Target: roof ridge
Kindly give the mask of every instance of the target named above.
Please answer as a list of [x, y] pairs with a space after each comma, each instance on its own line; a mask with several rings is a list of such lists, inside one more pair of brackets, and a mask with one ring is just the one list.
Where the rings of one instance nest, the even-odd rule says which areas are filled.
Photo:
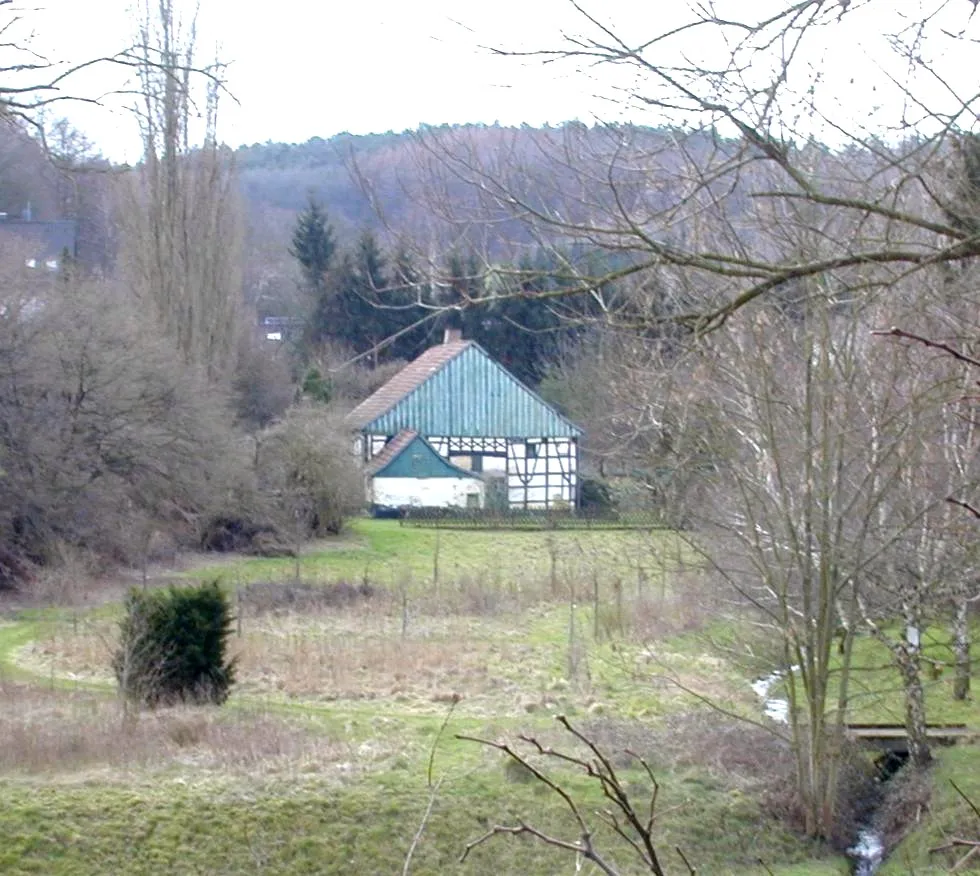
[[346, 417], [347, 422], [359, 428], [386, 413], [410, 395], [434, 374], [440, 371], [473, 343], [469, 340], [459, 340], [432, 346], [424, 351], [374, 392], [355, 407]]

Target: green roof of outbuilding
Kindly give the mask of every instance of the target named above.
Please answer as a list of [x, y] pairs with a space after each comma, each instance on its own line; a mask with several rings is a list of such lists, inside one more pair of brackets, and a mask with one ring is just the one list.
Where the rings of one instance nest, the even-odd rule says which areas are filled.
[[496, 362], [477, 344], [471, 341], [456, 341], [430, 348], [350, 413], [347, 422], [365, 433], [394, 435], [407, 428], [428, 436], [523, 438], [578, 437], [582, 431]]
[[434, 448], [419, 435], [406, 430], [391, 440], [377, 460], [377, 464], [369, 467], [369, 472], [373, 478], [461, 478], [465, 477], [478, 479], [478, 475], [452, 464], [437, 453]]

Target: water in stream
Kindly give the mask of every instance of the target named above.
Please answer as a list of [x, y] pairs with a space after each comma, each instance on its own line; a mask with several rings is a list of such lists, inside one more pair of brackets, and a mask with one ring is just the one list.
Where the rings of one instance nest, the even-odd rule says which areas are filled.
[[783, 677], [783, 673], [777, 670], [769, 675], [755, 680], [751, 685], [753, 690], [759, 698], [763, 700], [764, 715], [778, 723], [788, 723], [789, 713], [789, 703], [785, 698], [773, 697], [768, 696], [771, 690]]
[[[874, 876], [884, 858], [884, 848], [880, 835], [870, 827], [865, 827], [859, 830], [854, 846], [847, 849], [847, 854], [854, 862], [854, 876]], [[777, 670], [770, 674], [755, 680], [751, 685], [753, 690], [763, 703], [764, 714], [774, 722], [786, 724], [789, 719], [789, 704], [787, 699], [770, 696], [771, 689], [783, 679], [784, 672]]]
[[854, 876], [872, 876], [876, 872], [882, 861], [884, 853], [884, 848], [879, 835], [873, 829], [863, 828], [858, 832], [857, 841], [847, 852], [854, 862]]

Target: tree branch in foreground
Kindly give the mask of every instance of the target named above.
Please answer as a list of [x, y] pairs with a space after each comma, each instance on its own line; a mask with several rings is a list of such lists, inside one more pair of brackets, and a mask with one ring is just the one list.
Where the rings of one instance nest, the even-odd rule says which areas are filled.
[[[953, 837], [947, 843], [929, 849], [929, 853], [934, 853], [964, 848], [968, 850], [965, 855], [961, 858], [950, 868], [950, 872], [958, 872], [975, 856], [980, 852], [980, 841]], [[950, 783], [959, 796], [964, 800], [980, 820], [980, 809], [959, 787], [952, 779]]]
[[[564, 730], [586, 749], [586, 754], [570, 753], [547, 746], [532, 736], [521, 735], [518, 739], [531, 749], [526, 755], [508, 743], [461, 735], [456, 738], [477, 743], [504, 753], [560, 798], [574, 819], [578, 829], [578, 839], [571, 840], [551, 835], [519, 818], [516, 825], [495, 825], [487, 832], [466, 845], [459, 861], [463, 862], [474, 848], [499, 835], [528, 835], [547, 845], [574, 853], [577, 857], [592, 863], [608, 876], [619, 876], [619, 870], [596, 849], [593, 840], [593, 833], [579, 805], [557, 779], [552, 778], [528, 759], [533, 754], [579, 769], [597, 782], [610, 807], [594, 814], [634, 851], [647, 871], [662, 876], [666, 876], [655, 846], [653, 835], [659, 786], [647, 761], [632, 751], [626, 751], [642, 768], [650, 784], [651, 790], [648, 802], [642, 806], [635, 804], [609, 758], [587, 735], [577, 729], [562, 715], [556, 718]], [[689, 874], [696, 872], [681, 850], [676, 849]]]
[[957, 360], [965, 363], [973, 367], [980, 368], [980, 360], [968, 355], [946, 343], [935, 340], [895, 327], [885, 330], [872, 331], [872, 334], [878, 336], [891, 336], [914, 341], [924, 346], [942, 351]]

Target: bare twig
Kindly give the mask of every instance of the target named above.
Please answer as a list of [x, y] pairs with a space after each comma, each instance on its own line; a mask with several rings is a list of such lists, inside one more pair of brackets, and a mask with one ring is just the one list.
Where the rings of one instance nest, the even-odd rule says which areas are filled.
[[425, 811], [424, 812], [405, 857], [402, 872], [402, 876], [409, 876], [411, 869], [411, 865], [414, 854], [423, 835], [442, 784], [443, 779], [441, 779], [433, 785], [430, 779], [430, 791]]
[[[564, 730], [587, 749], [589, 755], [583, 756], [546, 746], [533, 736], [521, 735], [519, 740], [530, 747], [534, 753], [578, 769], [597, 782], [604, 796], [612, 805], [611, 809], [594, 813], [629, 846], [643, 863], [646, 870], [659, 876], [665, 876], [653, 839], [657, 797], [659, 788], [651, 768], [644, 758], [631, 751], [626, 752], [642, 767], [651, 785], [649, 802], [642, 812], [634, 804], [608, 756], [592, 739], [572, 725], [565, 716], [558, 716], [557, 720]], [[508, 743], [461, 735], [457, 738], [477, 743], [504, 753], [560, 798], [578, 825], [579, 837], [575, 841], [553, 836], [519, 818], [516, 825], [495, 825], [484, 834], [466, 845], [460, 859], [464, 860], [474, 848], [499, 835], [529, 835], [548, 845], [565, 850], [593, 863], [608, 876], [618, 876], [618, 872], [595, 847], [591, 830], [579, 805], [561, 783], [547, 774], [524, 755]], [[696, 870], [678, 847], [677, 852], [692, 876]]]
[[403, 863], [402, 876], [409, 876], [413, 857], [430, 818], [434, 805], [443, 782], [442, 778], [435, 782], [433, 781], [434, 759], [438, 745], [453, 713], [460, 700], [459, 695], [454, 695], [452, 701], [432, 743], [430, 750], [427, 767], [427, 783], [429, 790], [427, 804], [406, 855]]
[[930, 348], [941, 350], [955, 359], [976, 368], [980, 368], [980, 360], [968, 355], [948, 344], [896, 327], [885, 330], [872, 331], [872, 334], [878, 336], [891, 336], [914, 341]]

